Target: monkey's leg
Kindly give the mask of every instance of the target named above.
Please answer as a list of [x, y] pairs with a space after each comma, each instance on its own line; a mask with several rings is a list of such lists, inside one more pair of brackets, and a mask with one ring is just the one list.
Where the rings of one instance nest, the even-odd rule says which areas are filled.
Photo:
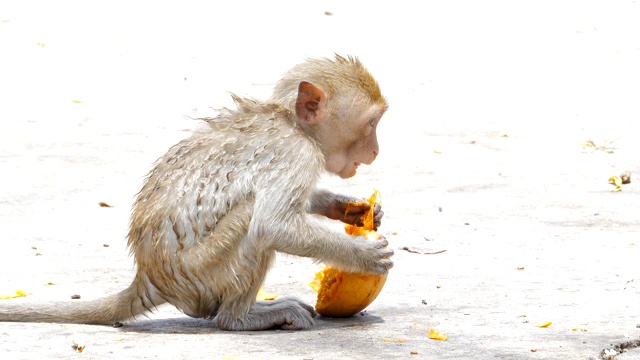
[[197, 246], [191, 249], [181, 257], [179, 264], [172, 273], [177, 279], [162, 289], [168, 301], [190, 316], [208, 318], [214, 317], [220, 329], [229, 330], [259, 330], [280, 326], [286, 329], [304, 329], [312, 326], [315, 313], [312, 307], [296, 299], [282, 299], [277, 301], [256, 303], [256, 296], [275, 257], [275, 251], [266, 243], [259, 238], [249, 236], [248, 232], [255, 202], [255, 198], [247, 198], [234, 206], [218, 223], [212, 233]]
[[[260, 242], [246, 236], [240, 242], [240, 247], [244, 249], [242, 259], [247, 266], [243, 268], [235, 268], [235, 277], [227, 279], [225, 286], [226, 291], [215, 319], [220, 329], [227, 330], [263, 330], [279, 326], [285, 329], [306, 329], [312, 327], [314, 323], [313, 319], [315, 312], [312, 307], [295, 298], [285, 298], [272, 301], [264, 301], [256, 302], [256, 296], [265, 279], [267, 272], [275, 257], [275, 252], [270, 249], [264, 249], [259, 246]], [[251, 245], [255, 247], [247, 252]]]
[[223, 330], [263, 330], [278, 327], [288, 330], [309, 329], [314, 325], [314, 317], [316, 313], [313, 307], [295, 298], [282, 298], [271, 301], [262, 301], [254, 303], [249, 309], [245, 316], [240, 318], [233, 316], [232, 312], [221, 309], [216, 318], [218, 327]]
[[155, 283], [165, 300], [189, 316], [197, 318], [214, 319], [223, 300], [230, 294], [243, 293], [260, 269], [253, 258], [256, 251], [248, 244], [243, 244], [251, 218], [254, 201], [253, 197], [247, 197], [232, 207], [229, 211], [215, 226], [208, 235], [197, 240], [196, 244], [184, 251], [174, 253], [164, 252], [156, 252], [153, 261], [154, 266], [147, 266], [148, 277], [154, 279]]

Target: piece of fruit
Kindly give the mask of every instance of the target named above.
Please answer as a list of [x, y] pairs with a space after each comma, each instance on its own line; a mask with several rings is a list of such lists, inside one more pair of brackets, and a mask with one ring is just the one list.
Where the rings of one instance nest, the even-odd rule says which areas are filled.
[[269, 301], [274, 300], [279, 296], [276, 294], [270, 294], [266, 292], [267, 291], [262, 288], [258, 291], [257, 297], [256, 295], [256, 300], [263, 301]]
[[428, 335], [429, 338], [435, 340], [445, 341], [448, 339], [448, 335], [439, 333], [439, 332], [434, 329], [430, 329]]
[[13, 292], [5, 294], [1, 292], [0, 293], [0, 300], [10, 299], [15, 298], [27, 296], [27, 294], [25, 291], [21, 290], [16, 290]]
[[621, 185], [623, 184], [622, 178], [621, 177], [617, 175], [614, 175], [610, 177], [608, 181], [616, 187], [610, 191], [614, 192], [621, 191], [622, 189]]
[[[323, 316], [332, 317], [346, 317], [351, 316], [361, 311], [374, 301], [382, 289], [387, 279], [387, 274], [381, 275], [343, 272], [328, 265], [316, 273], [315, 279], [309, 284], [318, 294], [316, 306], [316, 311]], [[370, 204], [370, 210], [362, 216], [363, 227], [358, 227], [346, 224], [345, 231], [351, 235], [362, 235], [369, 240], [376, 239], [380, 237], [374, 229], [374, 205], [379, 194], [376, 190], [371, 197], [365, 201]], [[362, 204], [354, 203], [348, 203], [347, 210], [349, 206], [357, 206]]]

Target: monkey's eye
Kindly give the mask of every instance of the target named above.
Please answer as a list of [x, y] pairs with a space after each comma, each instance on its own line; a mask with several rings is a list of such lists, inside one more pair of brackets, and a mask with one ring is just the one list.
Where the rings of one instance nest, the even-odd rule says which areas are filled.
[[372, 118], [369, 122], [369, 124], [371, 127], [375, 127], [375, 124], [376, 118]]

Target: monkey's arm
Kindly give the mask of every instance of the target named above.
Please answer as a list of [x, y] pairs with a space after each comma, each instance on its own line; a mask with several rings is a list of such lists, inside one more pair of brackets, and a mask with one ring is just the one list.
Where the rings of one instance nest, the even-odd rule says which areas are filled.
[[[347, 195], [336, 194], [326, 190], [316, 190], [312, 195], [308, 205], [308, 212], [313, 214], [322, 215], [333, 220], [339, 220], [345, 223], [358, 226], [363, 226], [361, 218], [370, 208], [369, 204], [362, 201], [365, 199], [346, 196]], [[384, 214], [381, 208], [380, 204], [376, 203], [374, 207], [374, 231], [381, 225], [381, 220]], [[349, 207], [347, 213], [347, 202], [356, 203], [362, 203], [362, 205]]]
[[384, 274], [394, 265], [390, 258], [394, 252], [388, 246], [387, 240], [383, 237], [376, 240], [367, 240], [362, 236], [352, 236], [340, 231], [328, 228], [319, 223], [312, 220], [309, 215], [302, 213], [288, 217], [288, 226], [273, 226], [277, 221], [261, 221], [254, 217], [249, 230], [248, 237], [260, 239], [257, 243], [263, 244], [277, 251], [299, 256], [314, 258], [344, 271]]
[[346, 271], [384, 274], [394, 265], [390, 258], [394, 250], [387, 248], [388, 243], [384, 236], [377, 240], [367, 240], [362, 236], [352, 236], [340, 231], [326, 227], [311, 218], [307, 211], [310, 207], [307, 197], [296, 190], [295, 184], [282, 190], [282, 194], [287, 196], [278, 196], [266, 189], [257, 193], [255, 199], [255, 204], [247, 235], [251, 243], [264, 248], [299, 256], [310, 257], [331, 265]]

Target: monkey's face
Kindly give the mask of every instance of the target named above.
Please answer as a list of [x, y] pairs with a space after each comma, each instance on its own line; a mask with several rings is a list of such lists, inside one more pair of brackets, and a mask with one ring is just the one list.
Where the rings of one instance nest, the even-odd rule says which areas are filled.
[[[379, 152], [379, 148], [376, 131], [377, 126], [385, 110], [374, 106], [366, 110], [359, 116], [349, 119], [351, 121], [342, 121], [340, 126], [334, 127], [333, 136], [333, 148], [325, 154], [326, 168], [329, 172], [337, 174], [342, 178], [349, 178], [355, 175], [358, 168], [361, 164], [371, 164], [376, 158]], [[337, 143], [335, 139], [341, 139]], [[336, 133], [338, 127], [340, 131]]]
[[344, 89], [342, 95], [331, 98], [320, 88], [306, 81], [301, 81], [298, 86], [298, 92], [295, 107], [295, 112], [299, 125], [312, 137], [318, 141], [325, 157], [325, 164], [326, 170], [343, 178], [348, 178], [354, 176], [360, 164], [372, 164], [379, 152], [376, 130], [378, 124], [387, 107], [386, 101], [382, 98], [372, 104], [371, 97], [356, 90]]

